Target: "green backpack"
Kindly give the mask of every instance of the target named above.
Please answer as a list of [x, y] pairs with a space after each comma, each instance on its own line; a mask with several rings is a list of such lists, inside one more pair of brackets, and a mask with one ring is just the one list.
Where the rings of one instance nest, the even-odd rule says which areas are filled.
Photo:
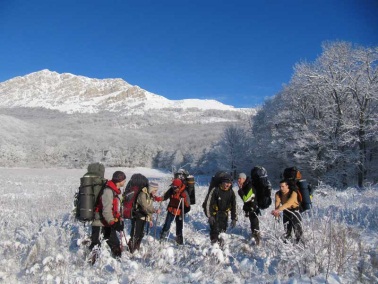
[[95, 208], [102, 193], [106, 185], [107, 180], [104, 177], [105, 168], [103, 164], [99, 163], [93, 163], [88, 166], [88, 171], [80, 180], [80, 185], [78, 191], [75, 195], [75, 202], [74, 200], [76, 215], [76, 219], [83, 222], [93, 221], [95, 216]]

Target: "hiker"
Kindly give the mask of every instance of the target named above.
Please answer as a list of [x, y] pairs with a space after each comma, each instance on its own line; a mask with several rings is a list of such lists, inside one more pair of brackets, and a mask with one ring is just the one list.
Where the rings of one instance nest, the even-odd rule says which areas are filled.
[[203, 206], [210, 225], [210, 235], [211, 243], [214, 244], [218, 242], [220, 246], [223, 246], [224, 242], [223, 238], [219, 238], [219, 234], [227, 230], [228, 222], [228, 216], [231, 211], [231, 228], [235, 227], [237, 219], [236, 210], [236, 199], [234, 191], [231, 188], [232, 183], [232, 179], [230, 175], [226, 174], [221, 177], [219, 185], [211, 189], [205, 201]]
[[92, 224], [92, 233], [90, 249], [92, 250], [96, 245], [100, 247], [100, 232], [102, 227], [102, 235], [111, 249], [113, 257], [120, 258], [122, 253], [120, 242], [117, 235], [117, 231], [122, 231], [124, 226], [120, 210], [120, 200], [119, 196], [121, 193], [121, 187], [125, 186], [126, 178], [125, 172], [117, 171], [113, 173], [112, 179], [107, 182], [102, 193], [99, 197], [99, 201], [95, 207], [95, 219]]
[[285, 227], [286, 232], [284, 236], [285, 242], [291, 239], [292, 230], [294, 230], [296, 244], [300, 242], [302, 238], [303, 231], [302, 230], [302, 220], [301, 215], [299, 212], [299, 205], [297, 197], [297, 192], [289, 188], [289, 184], [287, 180], [280, 180], [280, 190], [276, 192], [275, 197], [275, 209], [270, 213], [277, 218], [279, 217], [281, 212], [283, 212], [283, 223]]
[[131, 224], [130, 239], [128, 243], [128, 246], [131, 253], [134, 253], [135, 250], [139, 250], [141, 242], [144, 236], [144, 229], [148, 221], [150, 227], [154, 226], [153, 225], [152, 218], [152, 214], [156, 213], [160, 215], [161, 209], [155, 209], [153, 205], [154, 197], [158, 190], [158, 184], [155, 182], [150, 182], [147, 187], [143, 187], [137, 197], [136, 203], [136, 207], [134, 212], [134, 216], [131, 220]]
[[297, 167], [293, 166], [294, 167], [289, 167], [284, 169], [283, 174], [283, 178], [288, 182], [289, 188], [296, 191], [299, 195], [300, 207], [299, 212], [303, 212], [312, 208], [312, 203], [313, 189], [306, 179], [303, 179], [301, 173]]
[[[160, 240], [164, 240], [167, 236], [172, 223], [175, 219], [176, 225], [176, 240], [177, 244], [183, 244], [183, 230], [184, 214], [190, 211], [190, 201], [188, 193], [187, 193], [185, 185], [180, 178], [175, 178], [172, 182], [171, 186], [165, 193], [162, 200], [169, 200], [165, 222], [160, 235]], [[184, 212], [182, 212], [182, 208], [184, 208]]]
[[260, 209], [258, 208], [255, 191], [256, 191], [252, 185], [251, 178], [247, 177], [245, 173], [239, 173], [237, 182], [239, 187], [238, 193], [242, 200], [244, 204], [243, 209], [245, 216], [249, 218], [252, 235], [255, 241], [255, 245], [259, 245], [261, 239], [259, 229], [259, 223], [258, 214], [260, 214]]

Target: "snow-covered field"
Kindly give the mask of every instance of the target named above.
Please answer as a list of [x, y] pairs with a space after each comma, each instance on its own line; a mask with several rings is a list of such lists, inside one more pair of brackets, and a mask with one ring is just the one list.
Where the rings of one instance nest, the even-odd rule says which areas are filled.
[[[378, 190], [357, 191], [352, 189], [341, 192], [322, 186], [317, 189], [312, 211], [304, 215], [305, 246], [284, 245], [280, 239], [284, 227], [269, 214], [271, 209], [265, 210], [259, 220], [264, 242], [257, 248], [251, 240], [248, 219], [243, 216], [239, 198], [238, 209], [239, 220], [235, 229], [229, 229], [224, 236], [226, 243], [224, 249], [210, 245], [208, 223], [202, 211], [201, 205], [207, 191], [209, 177], [197, 177], [196, 195], [197, 201], [185, 218], [185, 246], [174, 245], [174, 223], [171, 229], [171, 241], [160, 244], [155, 237], [159, 234], [165, 218], [165, 211], [157, 218], [157, 226], [150, 229], [143, 241], [141, 251], [133, 255], [125, 251], [120, 262], [113, 259], [104, 243], [99, 260], [92, 267], [86, 260], [88, 253], [86, 245], [90, 232], [90, 227], [77, 222], [72, 218], [73, 198], [79, 184], [79, 178], [87, 171], [74, 169], [14, 169], [0, 168], [0, 225], [1, 229], [0, 246], [0, 280], [4, 283], [327, 283], [378, 283], [378, 206]], [[124, 170], [129, 178], [134, 173], [139, 172], [159, 182], [161, 194], [167, 189], [171, 179], [171, 174], [144, 168], [114, 168], [106, 170], [106, 177], [110, 178], [115, 170]]]

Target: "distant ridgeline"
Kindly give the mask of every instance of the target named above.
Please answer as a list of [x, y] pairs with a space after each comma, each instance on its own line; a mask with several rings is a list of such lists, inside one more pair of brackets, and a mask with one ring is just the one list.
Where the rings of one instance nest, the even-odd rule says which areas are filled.
[[134, 167], [138, 166], [170, 168], [174, 165], [183, 165], [189, 163], [193, 166], [202, 158], [204, 152], [216, 142], [227, 126], [248, 121], [251, 115], [255, 113], [255, 109], [238, 109], [210, 100], [193, 100], [171, 101], [163, 97], [148, 92], [136, 86], [132, 86], [120, 79], [112, 79], [100, 80], [43, 70], [23, 77], [17, 77], [0, 84], [0, 110], [2, 141], [1, 145], [0, 166], [63, 167], [82, 167], [93, 161], [101, 161], [108, 166], [117, 166]]

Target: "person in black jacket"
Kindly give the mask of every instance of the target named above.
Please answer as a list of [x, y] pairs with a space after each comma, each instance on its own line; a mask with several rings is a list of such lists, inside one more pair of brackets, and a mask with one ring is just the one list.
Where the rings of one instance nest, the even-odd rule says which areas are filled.
[[260, 210], [258, 207], [256, 197], [256, 190], [253, 188], [251, 179], [244, 173], [240, 173], [237, 180], [239, 188], [238, 193], [244, 203], [243, 208], [244, 213], [245, 211], [245, 216], [249, 218], [252, 235], [255, 240], [256, 245], [259, 245], [261, 238], [259, 230], [259, 223], [258, 214], [260, 214]]
[[237, 219], [236, 210], [236, 199], [235, 194], [231, 187], [232, 183], [232, 179], [230, 175], [225, 175], [227, 176], [222, 177], [220, 185], [215, 187], [211, 189], [205, 202], [204, 207], [206, 216], [208, 216], [208, 221], [210, 225], [210, 235], [211, 243], [213, 244], [217, 242], [222, 246], [224, 242], [220, 237], [219, 239], [219, 234], [227, 230], [229, 211], [231, 214], [231, 228], [235, 227]]

